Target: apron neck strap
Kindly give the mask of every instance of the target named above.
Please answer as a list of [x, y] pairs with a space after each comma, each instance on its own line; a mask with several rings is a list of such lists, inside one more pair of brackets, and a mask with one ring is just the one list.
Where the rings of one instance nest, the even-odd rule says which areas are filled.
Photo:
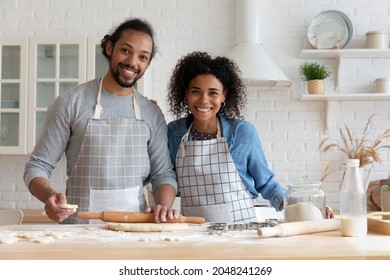
[[[93, 115], [93, 119], [100, 119], [101, 114], [103, 111], [103, 109], [100, 103], [101, 97], [102, 86], [104, 77], [102, 77], [99, 84], [98, 95], [97, 93], [96, 103]], [[139, 103], [136, 91], [133, 88], [133, 94], [132, 92], [133, 100], [133, 104], [134, 108], [135, 116], [137, 120], [141, 120], [141, 116], [140, 112]]]
[[[182, 140], [182, 141], [187, 140], [188, 140], [189, 135], [192, 127], [193, 126], [193, 122], [192, 122], [189, 127], [188, 131], [183, 135]], [[221, 138], [221, 127], [220, 122], [217, 117], [217, 139]]]

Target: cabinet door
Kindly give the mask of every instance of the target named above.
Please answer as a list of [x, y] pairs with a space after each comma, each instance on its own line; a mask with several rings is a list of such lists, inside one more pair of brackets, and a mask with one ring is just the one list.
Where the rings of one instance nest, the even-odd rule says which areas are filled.
[[102, 77], [107, 73], [108, 67], [108, 61], [105, 56], [101, 53], [100, 39], [98, 38], [90, 37], [89, 39], [88, 37], [88, 41], [87, 56], [88, 54], [87, 63], [87, 80], [91, 80], [97, 78]]
[[47, 109], [58, 95], [68, 89], [86, 81], [86, 64], [87, 60], [86, 49], [86, 38], [74, 38], [70, 37], [58, 38], [52, 38], [46, 37], [44, 38], [31, 38], [29, 46], [29, 61], [30, 65], [29, 80], [29, 95], [28, 100], [29, 104], [28, 121], [28, 153], [32, 151], [36, 142], [39, 138], [45, 122]]
[[22, 154], [26, 153], [26, 138], [27, 124], [26, 120], [27, 108], [27, 53], [28, 39], [0, 39], [0, 102], [0, 154]]

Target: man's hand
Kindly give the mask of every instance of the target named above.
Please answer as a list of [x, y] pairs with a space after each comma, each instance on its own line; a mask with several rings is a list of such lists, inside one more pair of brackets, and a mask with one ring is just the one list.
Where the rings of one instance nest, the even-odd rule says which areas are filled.
[[45, 210], [48, 217], [52, 220], [56, 222], [61, 222], [76, 212], [76, 209], [63, 208], [59, 205], [64, 204], [68, 203], [67, 202], [65, 195], [61, 193], [57, 193], [51, 196], [46, 200], [44, 210]]

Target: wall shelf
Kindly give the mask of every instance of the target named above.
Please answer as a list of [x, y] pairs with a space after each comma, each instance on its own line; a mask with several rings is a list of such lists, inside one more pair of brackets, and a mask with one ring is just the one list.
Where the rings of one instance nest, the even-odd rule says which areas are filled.
[[315, 58], [319, 59], [334, 58], [340, 57], [349, 58], [383, 58], [390, 57], [390, 49], [305, 49], [301, 51], [300, 58], [308, 58], [306, 59]]
[[343, 58], [390, 58], [390, 49], [371, 49], [364, 48], [360, 49], [305, 49], [301, 51], [300, 58], [309, 59], [335, 59], [337, 64], [336, 68], [335, 83], [335, 90], [329, 92], [324, 94], [302, 94], [300, 100], [306, 101], [329, 100], [390, 100], [390, 94], [382, 93], [349, 93], [340, 91], [340, 82], [339, 75], [342, 64]]
[[341, 101], [350, 100], [358, 100], [356, 101], [363, 100], [390, 100], [390, 94], [382, 93], [344, 93], [328, 94], [324, 93], [326, 94], [302, 94], [300, 100], [305, 101], [309, 101], [330, 100], [337, 101], [337, 100]]

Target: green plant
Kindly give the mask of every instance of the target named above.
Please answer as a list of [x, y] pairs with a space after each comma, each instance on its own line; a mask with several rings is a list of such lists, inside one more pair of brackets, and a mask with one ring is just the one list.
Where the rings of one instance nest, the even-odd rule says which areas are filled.
[[302, 80], [306, 81], [313, 80], [322, 80], [327, 78], [330, 76], [331, 72], [328, 71], [325, 66], [320, 64], [316, 62], [306, 62], [300, 66], [299, 70]]

